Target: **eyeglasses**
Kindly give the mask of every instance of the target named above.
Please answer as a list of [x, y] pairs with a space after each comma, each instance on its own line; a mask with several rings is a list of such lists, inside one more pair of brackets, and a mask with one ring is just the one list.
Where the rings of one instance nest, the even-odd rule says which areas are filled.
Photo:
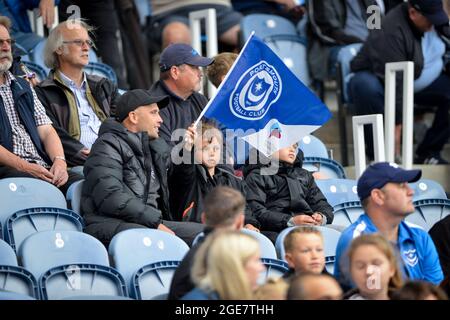
[[10, 46], [15, 44], [16, 41], [15, 40], [10, 38], [11, 39], [0, 39], [0, 46], [3, 46], [5, 42]]
[[94, 45], [93, 41], [88, 39], [89, 40], [87, 40], [75, 39], [77, 40], [63, 41], [64, 44], [74, 44], [78, 46], [78, 47], [82, 47], [85, 43], [89, 48], [92, 48]]

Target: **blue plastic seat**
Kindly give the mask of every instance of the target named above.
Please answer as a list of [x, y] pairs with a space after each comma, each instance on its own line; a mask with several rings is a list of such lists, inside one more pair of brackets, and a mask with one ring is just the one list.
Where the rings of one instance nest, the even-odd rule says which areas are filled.
[[409, 186], [414, 190], [413, 201], [428, 199], [447, 199], [446, 193], [443, 187], [437, 182], [433, 180], [427, 179], [421, 179], [418, 181], [413, 183], [409, 183]]
[[82, 232], [84, 225], [83, 219], [77, 214], [71, 210], [56, 208], [47, 208], [34, 208], [21, 210], [16, 212], [7, 220], [5, 234], [5, 239], [16, 252], [24, 240], [29, 236], [35, 233], [49, 230], [68, 231], [70, 230]]
[[80, 180], [72, 184], [69, 188], [66, 193], [66, 198], [69, 205], [71, 209], [72, 210], [78, 214], [81, 215], [81, 197], [84, 180]]
[[68, 207], [63, 193], [55, 186], [42, 180], [30, 178], [6, 178], [0, 180], [0, 201], [1, 205], [0, 216], [0, 223], [4, 226], [7, 219], [14, 213], [20, 210], [36, 207], [53, 207], [65, 209]]
[[[314, 226], [323, 234], [324, 242], [325, 265], [328, 271], [328, 272], [332, 273], [334, 268], [334, 263], [336, 254], [336, 250], [337, 244], [342, 233], [337, 230], [329, 227], [321, 226]], [[284, 239], [290, 231], [301, 226], [295, 226], [284, 229], [277, 237], [275, 246], [280, 260], [286, 261], [285, 258]]]
[[276, 259], [262, 258], [261, 257], [261, 261], [264, 265], [266, 269], [261, 273], [258, 279], [258, 284], [262, 285], [263, 284], [270, 278], [274, 278], [276, 279], [282, 277], [289, 269], [288, 264], [284, 261]]
[[43, 300], [56, 300], [69, 298], [74, 299], [77, 297], [95, 296], [99, 296], [103, 297], [108, 296], [127, 297], [127, 291], [124, 279], [119, 272], [112, 268], [100, 265], [82, 264], [66, 265], [53, 268], [44, 273], [39, 282], [41, 290], [41, 296]]
[[357, 181], [350, 179], [321, 179], [319, 180], [315, 180], [315, 182], [326, 198], [328, 203], [333, 207], [339, 204], [344, 202], [355, 201], [360, 201], [357, 192]]
[[348, 227], [358, 219], [360, 215], [364, 213], [364, 209], [363, 209], [360, 201], [351, 201], [345, 202], [337, 205], [333, 207], [334, 214], [333, 225]]
[[13, 292], [5, 291], [0, 291], [0, 300], [6, 300], [4, 301], [11, 300], [36, 300], [36, 299], [29, 296]]
[[252, 32], [253, 30], [255, 33], [255, 35], [264, 40], [267, 37], [283, 34], [284, 35], [297, 35], [297, 31], [295, 26], [288, 20], [282, 17], [276, 15], [262, 14], [250, 14], [241, 19], [241, 26], [242, 44], [246, 41]]
[[298, 148], [302, 150], [304, 157], [315, 157], [324, 158], [328, 159], [329, 157], [327, 149], [324, 143], [318, 138], [312, 135], [308, 135], [304, 137], [299, 141], [299, 143]]
[[85, 233], [74, 231], [43, 231], [32, 235], [26, 238], [19, 249], [18, 257], [22, 260], [22, 265], [30, 271], [39, 279], [44, 273], [53, 268], [64, 265], [89, 264], [105, 266], [109, 267], [109, 258], [106, 249], [100, 241], [93, 237]]
[[96, 75], [107, 78], [115, 84], [117, 85], [118, 82], [117, 77], [113, 68], [106, 64], [98, 62], [88, 62], [90, 63], [86, 66], [84, 68], [85, 73], [92, 75]]
[[347, 88], [351, 78], [353, 75], [350, 68], [350, 63], [362, 47], [362, 43], [354, 43], [346, 46], [340, 49], [337, 58], [337, 92], [336, 90], [338, 105], [338, 114], [340, 130], [340, 138], [342, 161], [342, 165], [347, 166], [348, 164], [348, 142], [347, 138], [346, 115], [353, 113], [353, 107], [350, 101]]
[[40, 82], [47, 78], [48, 72], [45, 68], [38, 64], [30, 61], [22, 61], [22, 62], [30, 71], [35, 73], [37, 78], [37, 81]]
[[260, 247], [261, 252], [261, 256], [262, 258], [271, 259], [277, 259], [277, 256], [275, 248], [271, 240], [261, 233], [247, 229], [244, 228], [240, 230], [242, 231], [242, 232], [252, 236], [258, 240]]
[[338, 162], [334, 160], [325, 158], [313, 157], [306, 157], [303, 159], [303, 163], [302, 167], [307, 170], [311, 172], [319, 172], [326, 176], [329, 179], [345, 179], [346, 177], [345, 171], [342, 165]]
[[[112, 258], [115, 267], [123, 276], [127, 284], [130, 288], [130, 293], [136, 292], [133, 282], [134, 274], [140, 269], [148, 265], [160, 262], [173, 261], [181, 261], [189, 249], [188, 245], [181, 239], [174, 235], [159, 230], [153, 229], [140, 228], [138, 229], [131, 229], [123, 231], [114, 236], [109, 246], [109, 253]], [[166, 292], [167, 294], [170, 286], [166, 286]], [[170, 285], [170, 282], [167, 283], [161, 282], [166, 285]]]
[[133, 296], [139, 300], [166, 300], [173, 276], [181, 261], [162, 261], [146, 265], [135, 272], [132, 279], [132, 284]]
[[[16, 256], [12, 248], [4, 241], [0, 239], [0, 294], [2, 290], [11, 293], [10, 298], [8, 299], [5, 294], [4, 298], [8, 300], [19, 300], [30, 298], [39, 299], [39, 291], [36, 279], [30, 272], [23, 268], [18, 266]], [[17, 294], [16, 298], [13, 298], [14, 294]], [[2, 298], [0, 295], [0, 301]]]
[[450, 200], [446, 199], [425, 199], [423, 200], [419, 200], [414, 202], [415, 210], [412, 214], [408, 215], [405, 219], [406, 222], [412, 223], [418, 225], [428, 232], [433, 226], [437, 222], [445, 217], [450, 214]]

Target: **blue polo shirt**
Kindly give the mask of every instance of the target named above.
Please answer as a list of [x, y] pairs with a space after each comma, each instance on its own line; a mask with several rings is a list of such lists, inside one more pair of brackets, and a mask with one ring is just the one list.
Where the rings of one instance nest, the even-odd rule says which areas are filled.
[[[420, 227], [410, 223], [403, 221], [399, 224], [398, 235], [398, 241], [395, 247], [399, 262], [402, 267], [404, 278], [419, 280], [424, 280], [438, 285], [443, 279], [443, 274], [437, 252], [434, 244], [430, 236]], [[367, 214], [362, 214], [357, 221], [344, 230], [339, 240], [336, 251], [336, 257], [334, 269], [334, 275], [342, 284], [351, 285], [348, 267], [349, 263], [346, 253], [352, 240], [362, 234], [378, 233], [378, 229], [373, 223]]]

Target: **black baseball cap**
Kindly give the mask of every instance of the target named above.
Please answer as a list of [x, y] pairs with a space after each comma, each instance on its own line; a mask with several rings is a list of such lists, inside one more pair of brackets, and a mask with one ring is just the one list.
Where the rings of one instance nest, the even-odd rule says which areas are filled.
[[371, 165], [365, 170], [359, 179], [357, 185], [357, 189], [358, 195], [361, 201], [368, 197], [373, 189], [380, 189], [386, 184], [390, 182], [396, 183], [415, 182], [421, 178], [422, 170], [404, 170], [394, 163], [384, 162], [380, 162]]
[[213, 63], [214, 59], [209, 58], [200, 56], [198, 52], [189, 45], [185, 44], [178, 43], [176, 44], [172, 44], [165, 48], [161, 54], [159, 62], [160, 71], [164, 72], [168, 70], [173, 66], [184, 64], [189, 64], [189, 65], [205, 67]]
[[169, 102], [169, 96], [152, 96], [147, 90], [137, 89], [128, 91], [121, 96], [118, 101], [116, 107], [116, 119], [120, 122], [127, 118], [129, 113], [134, 110], [141, 106], [146, 106], [151, 104], [156, 103], [160, 109], [166, 107]]
[[433, 25], [438, 26], [444, 25], [449, 23], [449, 19], [447, 14], [444, 10], [442, 0], [409, 0], [410, 5], [424, 15]]

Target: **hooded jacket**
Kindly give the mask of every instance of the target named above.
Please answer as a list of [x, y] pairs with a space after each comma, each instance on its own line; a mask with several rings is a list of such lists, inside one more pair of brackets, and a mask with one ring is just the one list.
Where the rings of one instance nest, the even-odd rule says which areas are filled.
[[[130, 132], [120, 123], [112, 119], [108, 119], [100, 126], [99, 137], [92, 147], [90, 155], [85, 163], [84, 170], [85, 180], [82, 192], [82, 210], [88, 232], [102, 241], [107, 242], [114, 236], [116, 231], [122, 223], [133, 223], [156, 229], [162, 220], [172, 220], [169, 208], [169, 198], [167, 182], [167, 169], [170, 164], [170, 156], [168, 145], [161, 139], [150, 140], [148, 134], [143, 132], [135, 133]], [[158, 203], [158, 209], [153, 206], [148, 196], [150, 188], [151, 163], [153, 163], [153, 170], [160, 183]]]
[[243, 172], [247, 186], [247, 202], [260, 224], [262, 230], [274, 231], [278, 232], [286, 228], [289, 220], [296, 215], [303, 214], [311, 215], [315, 212], [320, 212], [326, 219], [326, 223], [330, 224], [334, 217], [332, 208], [328, 203], [320, 190], [317, 186], [311, 173], [302, 168], [303, 153], [299, 151], [293, 165], [280, 161], [278, 170], [276, 174], [268, 175], [262, 175], [261, 170], [269, 165], [261, 164], [269, 161], [262, 161], [263, 156], [259, 155], [260, 161], [254, 165], [246, 165]]

